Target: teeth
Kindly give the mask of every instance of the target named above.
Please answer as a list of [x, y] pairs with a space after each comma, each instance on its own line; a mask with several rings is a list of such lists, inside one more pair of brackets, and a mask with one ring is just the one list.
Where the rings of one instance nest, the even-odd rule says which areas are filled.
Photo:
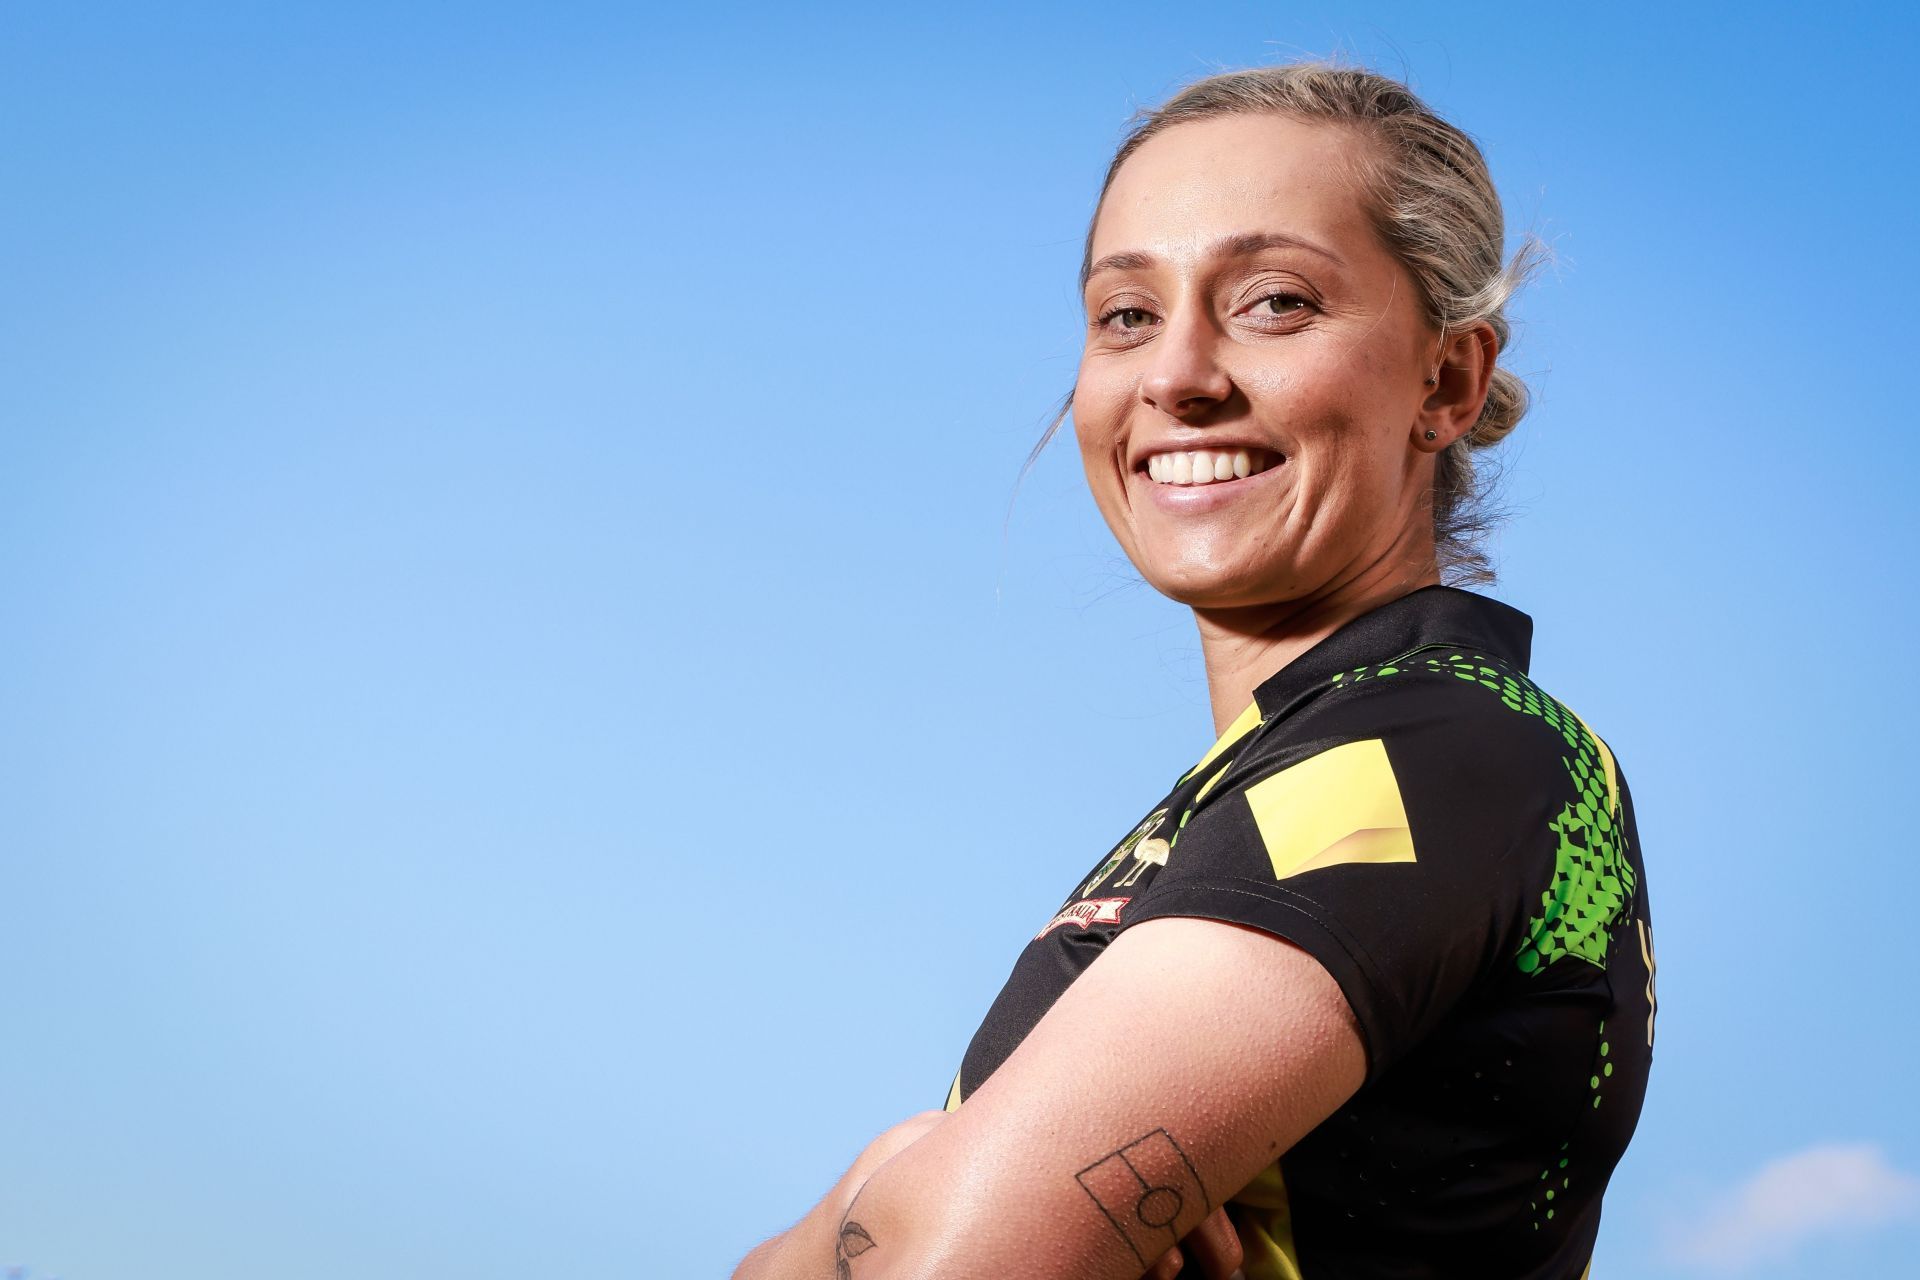
[[1213, 451], [1197, 450], [1185, 455], [1174, 455], [1178, 458], [1190, 459], [1186, 475], [1182, 475], [1177, 483], [1190, 483], [1197, 486], [1212, 483], [1218, 478], [1217, 454]]
[[1236, 451], [1202, 450], [1162, 453], [1149, 456], [1146, 469], [1151, 480], [1157, 483], [1192, 486], [1242, 479], [1268, 469], [1279, 461], [1278, 456], [1267, 451], [1241, 449]]

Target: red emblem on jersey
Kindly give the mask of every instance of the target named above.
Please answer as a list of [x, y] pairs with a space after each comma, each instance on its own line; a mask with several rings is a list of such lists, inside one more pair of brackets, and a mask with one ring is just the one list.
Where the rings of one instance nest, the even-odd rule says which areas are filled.
[[1119, 922], [1121, 908], [1130, 901], [1130, 897], [1085, 899], [1071, 903], [1061, 911], [1035, 936], [1036, 940], [1043, 937], [1057, 927], [1068, 925], [1084, 929], [1100, 924], [1113, 924]]

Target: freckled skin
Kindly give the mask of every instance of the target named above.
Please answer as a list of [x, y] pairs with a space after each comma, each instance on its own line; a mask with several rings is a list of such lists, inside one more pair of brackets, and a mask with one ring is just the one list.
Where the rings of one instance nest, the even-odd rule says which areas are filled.
[[[1096, 271], [1084, 295], [1089, 324], [1074, 396], [1074, 426], [1092, 494], [1125, 553], [1152, 587], [1196, 610], [1218, 726], [1223, 728], [1262, 680], [1353, 616], [1439, 578], [1427, 503], [1436, 453], [1471, 428], [1485, 397], [1496, 349], [1491, 327], [1481, 324], [1446, 337], [1425, 321], [1412, 279], [1371, 226], [1352, 159], [1371, 143], [1348, 128], [1259, 114], [1177, 124], [1146, 142], [1122, 165], [1101, 205], [1091, 242]], [[1254, 444], [1285, 455], [1281, 467], [1231, 487], [1239, 496], [1179, 507], [1144, 474], [1144, 449], [1216, 447]], [[1215, 251], [1221, 238], [1250, 232], [1282, 233], [1313, 243], [1338, 258], [1291, 246], [1228, 257]], [[1100, 259], [1122, 251], [1152, 255], [1151, 265], [1099, 272]]]

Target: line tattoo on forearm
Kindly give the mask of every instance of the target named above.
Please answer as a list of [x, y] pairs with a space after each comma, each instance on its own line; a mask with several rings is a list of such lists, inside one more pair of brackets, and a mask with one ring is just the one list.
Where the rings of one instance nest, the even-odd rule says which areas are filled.
[[835, 1268], [836, 1280], [851, 1280], [852, 1274], [851, 1260], [876, 1247], [876, 1242], [866, 1228], [850, 1219], [851, 1207], [850, 1203], [847, 1214], [843, 1219], [836, 1233], [835, 1246]]
[[1157, 1128], [1074, 1174], [1077, 1180], [1130, 1247], [1144, 1269], [1179, 1241], [1177, 1226], [1191, 1200], [1196, 1199], [1205, 1211], [1192, 1221], [1197, 1222], [1211, 1212], [1211, 1202], [1192, 1163], [1164, 1128]]

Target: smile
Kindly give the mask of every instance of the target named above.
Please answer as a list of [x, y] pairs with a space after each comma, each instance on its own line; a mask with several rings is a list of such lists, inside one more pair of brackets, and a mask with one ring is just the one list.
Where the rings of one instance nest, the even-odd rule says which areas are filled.
[[1235, 450], [1198, 450], [1157, 453], [1147, 456], [1145, 472], [1157, 484], [1181, 486], [1198, 486], [1241, 479], [1263, 472], [1282, 461], [1281, 455], [1262, 449], [1239, 449]]

